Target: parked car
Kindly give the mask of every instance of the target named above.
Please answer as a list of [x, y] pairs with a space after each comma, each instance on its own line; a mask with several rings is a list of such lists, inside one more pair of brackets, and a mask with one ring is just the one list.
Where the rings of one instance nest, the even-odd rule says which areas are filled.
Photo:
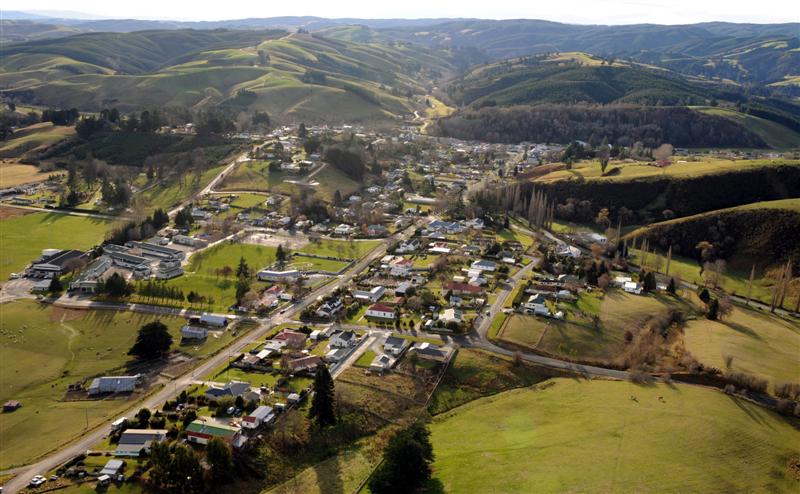
[[32, 487], [38, 487], [45, 483], [46, 481], [45, 477], [44, 477], [40, 475], [35, 475], [31, 480], [29, 485]]

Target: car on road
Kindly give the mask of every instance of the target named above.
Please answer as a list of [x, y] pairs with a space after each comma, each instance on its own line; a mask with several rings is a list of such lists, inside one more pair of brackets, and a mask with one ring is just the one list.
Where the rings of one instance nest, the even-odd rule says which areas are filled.
[[35, 475], [31, 480], [29, 484], [32, 487], [38, 487], [45, 483], [46, 481], [45, 477], [44, 477], [40, 475]]
[[9, 277], [10, 280], [18, 279], [20, 278], [20, 274], [18, 273], [11, 273]]

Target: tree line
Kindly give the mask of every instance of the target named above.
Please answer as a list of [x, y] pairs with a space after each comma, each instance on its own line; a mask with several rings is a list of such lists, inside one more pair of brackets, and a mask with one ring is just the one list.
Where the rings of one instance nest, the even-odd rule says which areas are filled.
[[431, 128], [435, 134], [463, 139], [506, 143], [529, 142], [552, 142], [565, 144], [577, 139], [586, 141], [593, 135], [606, 137], [609, 143], [621, 146], [630, 146], [639, 140], [647, 147], [654, 148], [666, 142], [685, 147], [743, 147], [762, 148], [767, 146], [760, 137], [737, 123], [723, 117], [705, 114], [681, 107], [644, 107], [618, 104], [603, 106], [578, 104], [570, 105], [545, 104], [531, 107], [513, 107], [507, 108], [491, 107], [474, 110], [462, 110], [449, 117], [438, 120]]

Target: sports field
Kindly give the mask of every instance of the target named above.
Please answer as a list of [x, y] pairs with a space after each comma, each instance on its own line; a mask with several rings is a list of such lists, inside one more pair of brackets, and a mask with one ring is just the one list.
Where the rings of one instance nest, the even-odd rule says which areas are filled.
[[40, 256], [43, 249], [53, 248], [64, 249], [87, 249], [101, 243], [112, 226], [112, 222], [108, 220], [51, 213], [33, 213], [0, 220], [0, 279], [7, 279], [10, 273], [20, 271], [29, 263]]

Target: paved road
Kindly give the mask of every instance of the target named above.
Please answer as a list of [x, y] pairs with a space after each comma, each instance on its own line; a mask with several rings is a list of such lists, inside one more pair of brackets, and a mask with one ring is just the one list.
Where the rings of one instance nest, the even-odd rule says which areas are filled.
[[[386, 239], [383, 243], [360, 260], [349, 270], [334, 281], [314, 290], [300, 301], [280, 313], [264, 319], [258, 328], [241, 337], [224, 350], [200, 363], [197, 367], [178, 377], [171, 383], [141, 401], [133, 402], [131, 407], [120, 414], [122, 416], [132, 416], [139, 408], [157, 409], [165, 402], [193, 384], [196, 376], [203, 376], [263, 338], [265, 334], [275, 326], [289, 321], [318, 299], [349, 283], [355, 275], [361, 272], [373, 261], [385, 255], [388, 246], [395, 241], [401, 241], [409, 238], [416, 228], [415, 225]], [[33, 476], [47, 473], [77, 455], [83, 453], [93, 445], [101, 441], [108, 432], [109, 423], [103, 423], [63, 448], [25, 468], [17, 469], [17, 476], [5, 484], [4, 492], [12, 493], [24, 488]], [[80, 300], [58, 300], [57, 305], [64, 307], [95, 308], [119, 310], [152, 311], [158, 313], [171, 314], [178, 309], [149, 306], [141, 304], [118, 304]]]
[[261, 146], [261, 144], [253, 146], [251, 150], [246, 151], [238, 155], [216, 176], [202, 189], [183, 201], [168, 212], [168, 216], [172, 217], [189, 204], [195, 201], [196, 199], [212, 192], [217, 185], [240, 163], [246, 161], [249, 153]]

